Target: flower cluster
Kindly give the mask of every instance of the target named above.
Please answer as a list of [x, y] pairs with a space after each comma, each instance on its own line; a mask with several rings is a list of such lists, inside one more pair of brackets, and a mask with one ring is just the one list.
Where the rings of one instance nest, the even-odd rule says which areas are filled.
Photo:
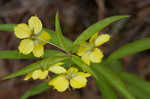
[[53, 87], [60, 92], [62, 92], [66, 90], [68, 87], [69, 89], [69, 84], [74, 88], [80, 88], [85, 87], [87, 83], [87, 79], [85, 79], [91, 75], [89, 73], [79, 72], [77, 68], [73, 67], [71, 67], [67, 70], [66, 71], [64, 67], [64, 69], [65, 71], [61, 73], [55, 73], [60, 75], [58, 75], [58, 76], [52, 79], [49, 83], [49, 85], [55, 86]]
[[49, 85], [51, 86], [55, 86], [53, 87], [60, 92], [62, 92], [66, 90], [68, 87], [69, 89], [69, 82], [70, 84], [73, 88], [80, 88], [85, 87], [87, 83], [87, 79], [85, 79], [91, 75], [89, 73], [79, 72], [77, 68], [73, 67], [71, 67], [67, 70], [63, 67], [61, 65], [65, 64], [61, 62], [56, 64], [52, 66], [51, 66], [46, 70], [39, 69], [32, 72], [26, 75], [27, 76], [23, 79], [26, 80], [30, 80], [28, 79], [33, 78], [35, 80], [39, 79], [42, 80], [47, 78], [48, 76], [48, 72], [51, 72], [58, 75], [58, 76], [49, 81]]
[[42, 30], [42, 24], [40, 20], [37, 16], [33, 16], [29, 19], [28, 24], [28, 25], [24, 23], [18, 24], [14, 29], [15, 34], [17, 38], [23, 39], [23, 41], [22, 39], [18, 48], [20, 53], [22, 53], [26, 55], [32, 52], [33, 52], [33, 53], [35, 57], [39, 57], [43, 55], [44, 53], [44, 45], [47, 43], [45, 42], [50, 40], [50, 36], [46, 31]]
[[[80, 71], [76, 68], [71, 66], [67, 71], [62, 65], [65, 63], [61, 62], [60, 62], [58, 63], [51, 66], [50, 65], [48, 69], [42, 69], [42, 66], [41, 68], [36, 70], [29, 73], [25, 76], [24, 80], [28, 80], [32, 78], [33, 80], [37, 80], [38, 79], [43, 80], [49, 78], [50, 78], [49, 85], [55, 87], [53, 88], [60, 92], [64, 92], [66, 90], [71, 86], [73, 88], [81, 88], [86, 86], [87, 84], [87, 78], [91, 76], [91, 74], [86, 72], [82, 72]], [[14, 29], [14, 30], [16, 37], [22, 39], [18, 48], [20, 53], [21, 53], [26, 55], [32, 52], [35, 57], [39, 57], [43, 55], [44, 55], [44, 46], [50, 39], [50, 37], [49, 33], [48, 33], [42, 29], [42, 24], [40, 20], [37, 16], [33, 16], [29, 19], [28, 24], [28, 25], [24, 23], [18, 24]], [[81, 58], [86, 64], [90, 65], [90, 62], [98, 63], [101, 62], [102, 59], [104, 55], [103, 54], [101, 50], [97, 48], [106, 42], [109, 41], [110, 37], [111, 36], [107, 34], [103, 34], [98, 36], [98, 33], [97, 33], [91, 37], [89, 41], [90, 42], [84, 42], [84, 43], [80, 45], [80, 47], [77, 52], [77, 55], [82, 57]], [[53, 78], [49, 77], [49, 72], [53, 73], [56, 76]]]
[[90, 61], [96, 63], [100, 63], [104, 55], [103, 55], [102, 51], [98, 48], [96, 48], [102, 45], [106, 42], [109, 41], [110, 37], [110, 35], [106, 34], [102, 34], [98, 36], [98, 33], [97, 33], [91, 37], [88, 44], [88, 42], [83, 42], [85, 43], [81, 44], [79, 49], [78, 50], [77, 55], [81, 56], [81, 59], [88, 65], [90, 65]]

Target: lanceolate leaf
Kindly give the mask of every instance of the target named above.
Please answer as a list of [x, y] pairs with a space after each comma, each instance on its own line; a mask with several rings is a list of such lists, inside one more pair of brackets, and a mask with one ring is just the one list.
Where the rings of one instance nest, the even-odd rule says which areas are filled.
[[[150, 99], [150, 93], [148, 91], [148, 93], [142, 90], [136, 86], [134, 86], [134, 84], [127, 83], [126, 85], [130, 93], [132, 93], [135, 97], [136, 95], [137, 99]], [[135, 83], [136, 83], [136, 82], [135, 81]]]
[[96, 70], [95, 71], [99, 72], [102, 76], [103, 75], [106, 80], [115, 88], [127, 98], [125, 99], [135, 99], [134, 96], [131, 95], [127, 89], [125, 85], [120, 79], [117, 75], [108, 68], [105, 66], [101, 64], [94, 64], [90, 67]]
[[110, 86], [111, 85], [107, 85], [109, 84], [107, 83], [102, 75], [98, 73], [94, 70], [90, 68], [90, 67], [83, 63], [81, 59], [79, 57], [75, 56], [73, 56], [72, 59], [73, 62], [88, 72], [89, 72], [93, 75], [96, 80], [98, 87], [101, 92], [103, 97], [105, 98], [103, 99], [117, 99], [117, 98], [113, 90]]
[[142, 52], [142, 51], [150, 49], [150, 45], [149, 41], [150, 43], [150, 38], [143, 38], [145, 39], [134, 41], [136, 42], [129, 43], [120, 48], [111, 54], [110, 55], [107, 59], [107, 62], [111, 62], [111, 61], [119, 59], [125, 56], [126, 56], [138, 53], [138, 52]]
[[22, 69], [17, 72], [11, 74], [3, 78], [5, 79], [3, 80], [13, 78], [15, 77], [24, 75], [35, 70], [40, 69], [40, 68], [45, 69], [52, 65], [56, 63], [64, 60], [68, 58], [65, 56], [51, 56], [47, 58], [37, 62], [30, 65], [26, 66]]
[[14, 32], [14, 27], [17, 25], [15, 24], [0, 24], [0, 31], [3, 31]]
[[25, 93], [20, 99], [26, 99], [31, 96], [33, 96], [37, 94], [41, 93], [49, 89], [50, 88], [52, 87], [48, 85], [48, 82], [44, 82], [34, 87], [30, 90]]
[[[19, 53], [19, 51], [15, 50], [6, 50], [4, 51], [0, 51], [0, 59], [30, 59], [37, 58], [32, 55], [33, 54], [24, 55]], [[46, 50], [43, 57], [40, 58], [46, 58], [50, 56], [64, 56], [65, 54], [61, 52], [53, 50]]]
[[56, 16], [55, 24], [56, 30], [56, 36], [59, 43], [60, 47], [66, 51], [70, 49], [67, 48], [68, 45], [65, 43], [63, 34], [61, 28], [59, 20], [59, 15], [57, 11]]
[[106, 27], [110, 24], [116, 21], [124, 18], [128, 18], [130, 16], [113, 16], [108, 18], [107, 18], [94, 24], [89, 27], [84, 31], [83, 31], [79, 37], [77, 38], [73, 44], [73, 48], [74, 47], [77, 45], [78, 45], [83, 42], [89, 39], [91, 36], [100, 31]]
[[128, 91], [126, 87], [122, 81], [110, 70], [104, 66], [99, 64], [95, 64], [90, 67], [88, 65], [84, 64], [82, 60], [78, 57], [76, 56], [72, 56], [72, 58], [73, 62], [77, 64], [77, 65], [81, 67], [92, 74], [97, 80], [99, 77], [97, 73], [99, 73], [100, 76], [101, 74], [104, 78], [105, 79], [106, 79], [111, 86], [115, 87], [118, 91], [124, 95], [126, 99], [135, 99]]
[[136, 87], [140, 89], [140, 91], [143, 91], [144, 94], [144, 92], [149, 94], [149, 98], [150, 96], [150, 83], [144, 80], [143, 79], [136, 76], [132, 74], [124, 72], [120, 73], [120, 75], [121, 79], [131, 85]]
[[[99, 75], [98, 78], [97, 80], [96, 78], [96, 83], [99, 90], [101, 92], [104, 99], [117, 99], [117, 95], [116, 95], [114, 90], [113, 89], [102, 76], [103, 75]], [[108, 94], [109, 92], [109, 96]]]

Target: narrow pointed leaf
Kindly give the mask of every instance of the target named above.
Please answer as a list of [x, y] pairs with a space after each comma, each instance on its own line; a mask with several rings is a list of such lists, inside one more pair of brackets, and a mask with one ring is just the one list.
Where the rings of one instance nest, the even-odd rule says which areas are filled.
[[20, 99], [26, 99], [30, 97], [31, 96], [33, 96], [43, 92], [51, 88], [52, 87], [48, 85], [48, 82], [44, 82], [40, 84], [36, 86], [35, 86], [30, 90], [25, 93]]
[[143, 38], [145, 39], [138, 40], [134, 42], [130, 43], [127, 44], [115, 51], [111, 54], [110, 55], [107, 59], [107, 62], [111, 62], [111, 61], [119, 59], [125, 56], [126, 56], [138, 53], [138, 52], [142, 52], [142, 51], [150, 49], [150, 45], [149, 41], [150, 43], [150, 38]]
[[122, 72], [123, 70], [123, 65], [122, 61], [119, 60], [115, 60], [111, 62], [108, 64], [106, 64], [113, 72], [118, 73]]
[[[0, 59], [34, 59], [38, 57], [34, 57], [32, 54], [24, 55], [19, 53], [19, 51], [15, 50], [7, 50], [3, 51], [0, 51]], [[53, 50], [46, 50], [44, 54], [45, 55], [40, 58], [46, 58], [50, 56], [64, 56], [65, 54], [61, 52]]]
[[55, 23], [56, 31], [56, 36], [59, 44], [61, 48], [65, 50], [66, 51], [70, 49], [67, 48], [67, 44], [65, 42], [63, 34], [61, 28], [59, 20], [59, 14], [57, 12], [56, 17]]
[[83, 63], [81, 59], [80, 58], [76, 56], [72, 56], [72, 61], [79, 66], [88, 72], [90, 72], [94, 77], [95, 78], [99, 89], [102, 94], [102, 95], [104, 98], [105, 99], [117, 99], [117, 97], [114, 92], [115, 91], [111, 88], [110, 84], [109, 86], [108, 84], [105, 80], [103, 76], [99, 74], [94, 70], [90, 68], [90, 67]]
[[110, 24], [116, 21], [122, 19], [130, 17], [128, 16], [114, 16], [107, 18], [94, 24], [89, 27], [84, 31], [80, 34], [82, 35], [78, 35], [80, 36], [74, 41], [73, 46], [74, 48], [77, 44], [78, 45], [87, 40], [93, 35], [98, 32], [105, 28], [106, 27]]
[[45, 69], [52, 65], [56, 63], [64, 60], [68, 58], [65, 56], [52, 56], [47, 58], [32, 64], [31, 64], [27, 66], [26, 66], [20, 70], [9, 75], [5, 77], [4, 76], [4, 80], [12, 78], [19, 76], [25, 75], [26, 74], [35, 70], [43, 68], [41, 69]]
[[123, 83], [117, 75], [108, 68], [105, 66], [101, 64], [94, 64], [90, 67], [93, 68], [102, 75], [103, 75], [106, 80], [115, 88], [121, 93], [123, 94], [121, 95], [125, 95], [123, 96], [127, 98], [125, 99], [135, 99], [134, 96], [131, 95], [128, 90], [124, 83]]
[[[150, 94], [146, 92], [145, 92], [136, 86], [134, 86], [134, 85], [129, 83], [128, 85], [128, 83], [126, 84], [129, 91], [131, 93], [135, 96], [138, 98], [136, 99], [150, 99]], [[135, 81], [135, 83], [136, 83], [136, 82]]]
[[[104, 99], [118, 99], [116, 93], [115, 95], [115, 91], [113, 89], [103, 77], [99, 75], [98, 77], [100, 77], [96, 80], [96, 84], [100, 92], [101, 92]], [[109, 96], [108, 94], [109, 92]], [[96, 73], [96, 75], [97, 75], [97, 74]]]
[[146, 81], [141, 78], [129, 73], [123, 72], [120, 74], [121, 79], [126, 82], [129, 83], [129, 84], [134, 86], [140, 89], [140, 91], [142, 91], [149, 94], [149, 98], [150, 96], [150, 83]]

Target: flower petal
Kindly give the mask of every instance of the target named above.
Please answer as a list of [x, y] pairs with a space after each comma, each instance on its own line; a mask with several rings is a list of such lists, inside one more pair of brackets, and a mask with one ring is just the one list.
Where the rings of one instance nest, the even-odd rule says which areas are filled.
[[82, 44], [81, 44], [79, 49], [78, 50], [77, 55], [82, 56], [89, 50], [90, 50], [89, 44], [86, 42]]
[[96, 48], [93, 50], [94, 51], [90, 53], [90, 57], [89, 55], [91, 61], [95, 63], [97, 63], [101, 62], [102, 59], [104, 55], [103, 54], [100, 49]]
[[84, 77], [90, 77], [92, 75], [89, 73], [79, 72], [76, 74]]
[[110, 40], [110, 35], [106, 34], [103, 34], [99, 35], [95, 41], [95, 45], [96, 47], [101, 45], [105, 43]]
[[42, 32], [39, 36], [38, 38], [40, 39], [43, 45], [47, 43], [50, 39], [51, 38], [50, 34], [45, 31], [42, 31]]
[[85, 87], [87, 83], [87, 79], [85, 77], [81, 76], [77, 76], [73, 77], [70, 81], [70, 85], [74, 88], [80, 88]]
[[40, 20], [37, 16], [33, 16], [29, 19], [28, 23], [30, 27], [34, 32], [34, 34], [39, 34], [37, 33], [41, 32], [42, 28], [42, 24]]
[[56, 77], [49, 82], [49, 85], [55, 86], [53, 87], [60, 92], [64, 92], [69, 86], [69, 82], [65, 77], [65, 75], [61, 75], [57, 77]]
[[44, 80], [42, 79], [46, 79], [48, 75], [48, 71], [46, 70], [44, 71], [42, 71], [39, 77], [39, 79]]
[[40, 57], [44, 55], [44, 46], [41, 44], [36, 42], [34, 45], [33, 52], [34, 56], [36, 57]]
[[60, 66], [64, 64], [63, 62], [59, 62], [54, 65], [55, 66]]
[[94, 44], [94, 42], [96, 39], [98, 35], [98, 33], [96, 33], [90, 38], [89, 42], [92, 44]]
[[21, 23], [23, 24], [19, 24], [14, 28], [14, 32], [16, 36], [16, 37], [21, 39], [30, 37], [32, 33], [30, 28], [27, 24]]
[[65, 71], [67, 70], [63, 67], [59, 66], [51, 66], [49, 69], [49, 71], [54, 72], [52, 73], [59, 74], [67, 72]]
[[68, 73], [77, 73], [78, 71], [78, 69], [74, 67], [70, 67], [67, 72]]
[[21, 53], [25, 54], [25, 55], [30, 53], [31, 52], [32, 52], [34, 46], [34, 42], [32, 40], [28, 39], [24, 39], [23, 41], [22, 39], [18, 48], [20, 52]]
[[24, 80], [30, 80], [28, 79], [32, 78], [32, 73], [33, 72], [29, 73], [25, 76]]
[[46, 78], [48, 75], [48, 71], [43, 71], [39, 69], [39, 70], [34, 71], [32, 75], [32, 77], [34, 80], [38, 79], [42, 79], [41, 80]]
[[81, 58], [84, 62], [85, 63], [88, 65], [90, 65], [90, 53], [92, 52], [88, 52], [84, 54]]

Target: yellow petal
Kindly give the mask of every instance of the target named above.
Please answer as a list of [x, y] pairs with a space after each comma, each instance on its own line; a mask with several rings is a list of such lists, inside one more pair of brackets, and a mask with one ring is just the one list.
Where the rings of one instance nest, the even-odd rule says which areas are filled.
[[88, 50], [90, 50], [89, 44], [86, 42], [82, 44], [81, 44], [77, 52], [77, 55], [82, 56], [86, 53], [87, 53]]
[[92, 44], [94, 44], [94, 42], [96, 39], [98, 35], [98, 33], [96, 33], [90, 38], [89, 42]]
[[50, 39], [51, 38], [50, 34], [45, 31], [42, 31], [42, 32], [39, 36], [38, 38], [40, 39], [43, 45], [47, 43]]
[[19, 24], [14, 28], [14, 32], [16, 36], [16, 37], [21, 39], [30, 37], [32, 33], [31, 30], [27, 24], [21, 23], [23, 24]]
[[42, 28], [42, 24], [40, 20], [37, 16], [33, 16], [29, 19], [28, 23], [31, 29], [33, 30], [34, 34], [39, 34], [37, 33], [41, 32]]
[[65, 77], [65, 75], [61, 75], [57, 77], [56, 77], [49, 82], [49, 86], [50, 85], [54, 86], [55, 89], [60, 92], [64, 92], [69, 86], [69, 82]]
[[39, 69], [39, 70], [34, 71], [32, 75], [32, 77], [34, 80], [38, 79], [42, 79], [41, 80], [46, 78], [48, 75], [48, 71], [43, 71]]
[[74, 88], [80, 88], [85, 87], [87, 83], [87, 79], [85, 77], [81, 76], [77, 76], [73, 77], [70, 81], [70, 85]]
[[32, 78], [32, 73], [33, 72], [29, 73], [25, 76], [24, 80], [30, 80], [28, 79]]
[[81, 58], [84, 62], [85, 63], [88, 65], [90, 65], [90, 53], [92, 52], [88, 52], [84, 54]]
[[101, 34], [100, 37], [99, 35], [95, 41], [95, 46], [99, 46], [107, 42], [108, 40], [109, 42], [110, 36], [111, 35], [105, 34]]
[[41, 44], [36, 42], [34, 45], [33, 52], [34, 56], [36, 57], [40, 57], [44, 55], [44, 46]]
[[32, 40], [28, 39], [24, 39], [23, 41], [22, 39], [18, 48], [20, 52], [21, 53], [25, 54], [25, 55], [30, 53], [31, 52], [32, 52], [34, 46], [34, 42]]
[[45, 71], [41, 71], [43, 72], [41, 73], [39, 79], [44, 80], [42, 79], [46, 79], [48, 75], [48, 71], [46, 69]]
[[65, 71], [67, 70], [63, 67], [59, 66], [51, 66], [49, 69], [49, 71], [54, 72], [52, 73], [59, 74], [67, 72]]
[[96, 48], [93, 50], [94, 51], [90, 53], [90, 59], [92, 62], [97, 63], [101, 62], [102, 59], [104, 55], [103, 54], [101, 50], [97, 48]]
[[78, 72], [78, 69], [74, 67], [70, 67], [67, 72], [68, 73], [74, 73]]
[[92, 75], [89, 73], [79, 72], [76, 74], [84, 77], [90, 77]]
[[55, 66], [60, 66], [64, 64], [63, 62], [59, 62], [54, 65]]

